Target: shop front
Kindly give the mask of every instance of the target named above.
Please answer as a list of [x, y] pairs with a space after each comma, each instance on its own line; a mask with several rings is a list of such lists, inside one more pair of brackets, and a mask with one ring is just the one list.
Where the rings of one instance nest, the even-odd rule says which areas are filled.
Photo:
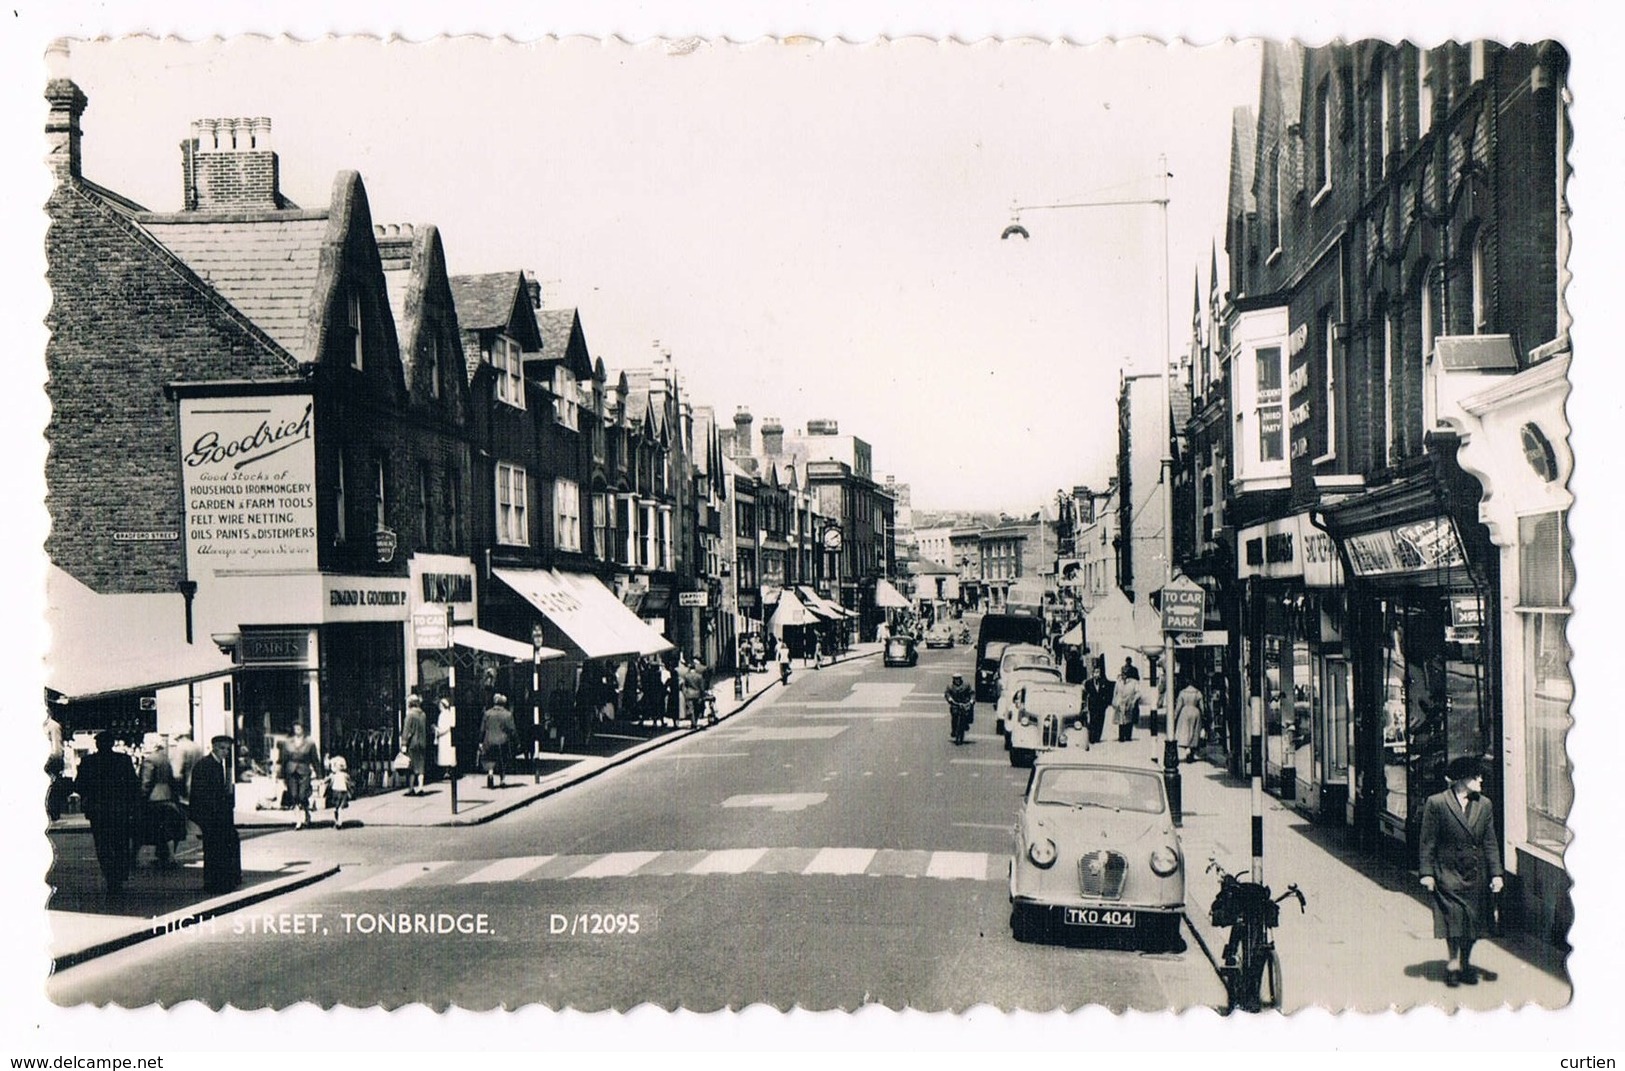
[[1564, 404], [1569, 392], [1567, 340], [1559, 339], [1535, 355], [1542, 359], [1516, 375], [1460, 399], [1461, 466], [1476, 475], [1484, 488], [1479, 510], [1498, 552], [1503, 596], [1499, 603], [1503, 720], [1501, 746], [1506, 761], [1503, 856], [1509, 876], [1508, 896], [1522, 929], [1548, 943], [1565, 947], [1573, 912], [1565, 855], [1569, 837], [1567, 822], [1573, 791], [1566, 740], [1574, 691], [1567, 634], [1575, 572], [1569, 544], [1568, 513], [1574, 501], [1567, 483], [1572, 466]]
[[1496, 719], [1495, 633], [1491, 615], [1497, 599], [1493, 586], [1472, 567], [1478, 548], [1469, 549], [1457, 516], [1442, 511], [1440, 489], [1433, 475], [1426, 475], [1326, 508], [1325, 516], [1340, 545], [1348, 576], [1350, 653], [1355, 705], [1355, 824], [1367, 841], [1415, 859], [1424, 799], [1444, 786], [1444, 770], [1450, 758], [1479, 756], [1491, 772], [1484, 790], [1499, 807], [1504, 784]]
[[1351, 780], [1349, 745], [1352, 690], [1344, 638], [1346, 619], [1341, 570], [1329, 535], [1314, 526], [1308, 514], [1294, 514], [1241, 530], [1238, 541], [1238, 578], [1246, 589], [1242, 652], [1243, 677], [1254, 685], [1264, 711], [1264, 779], [1267, 790], [1319, 820], [1346, 822]]

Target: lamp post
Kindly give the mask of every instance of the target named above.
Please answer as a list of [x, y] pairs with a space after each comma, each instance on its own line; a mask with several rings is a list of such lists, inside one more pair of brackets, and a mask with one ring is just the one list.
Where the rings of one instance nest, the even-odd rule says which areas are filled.
[[[1001, 241], [1016, 237], [1026, 240], [1031, 236], [1020, 220], [1022, 212], [1136, 206], [1155, 206], [1160, 208], [1163, 252], [1162, 293], [1163, 302], [1161, 354], [1159, 358], [1160, 375], [1163, 385], [1163, 428], [1160, 476], [1163, 489], [1163, 541], [1166, 577], [1165, 583], [1175, 575], [1172, 494], [1172, 420], [1171, 405], [1172, 389], [1170, 365], [1171, 350], [1169, 289], [1168, 184], [1169, 173], [1165, 156], [1159, 156], [1160, 197], [1086, 200], [1074, 202], [1014, 206], [1012, 219], [1001, 234]], [[1174, 694], [1173, 668], [1174, 652], [1172, 632], [1163, 631], [1163, 708], [1170, 722], [1173, 714]]]

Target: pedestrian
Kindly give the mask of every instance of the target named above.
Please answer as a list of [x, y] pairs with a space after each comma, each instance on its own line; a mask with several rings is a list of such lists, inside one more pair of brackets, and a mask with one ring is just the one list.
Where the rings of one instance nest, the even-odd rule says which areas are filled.
[[703, 708], [705, 685], [696, 660], [690, 658], [686, 663], [682, 663], [680, 671], [681, 693], [684, 714], [694, 728], [698, 728]]
[[1177, 691], [1174, 702], [1175, 710], [1174, 734], [1179, 748], [1183, 751], [1182, 762], [1194, 762], [1203, 727], [1204, 703], [1201, 691], [1187, 678], [1181, 678], [1182, 687]]
[[1113, 682], [1105, 676], [1105, 663], [1103, 657], [1091, 663], [1090, 677], [1084, 685], [1083, 695], [1088, 715], [1088, 738], [1091, 745], [1102, 742], [1106, 712], [1113, 704], [1115, 689]]
[[196, 764], [206, 752], [195, 742], [192, 730], [186, 727], [180, 731], [170, 749], [170, 762], [173, 770], [176, 796], [184, 811], [189, 808], [191, 783]]
[[1130, 662], [1125, 662], [1114, 690], [1113, 702], [1114, 710], [1114, 721], [1118, 728], [1118, 742], [1130, 742], [1139, 717], [1139, 711], [1142, 695], [1138, 671]]
[[174, 866], [175, 843], [186, 838], [185, 817], [175, 799], [175, 777], [167, 746], [161, 734], [150, 733], [142, 757], [140, 781], [142, 804], [140, 819], [140, 842], [152, 845], [154, 851], [153, 864], [165, 869]]
[[84, 813], [89, 822], [96, 854], [108, 894], [121, 894], [133, 862], [132, 846], [136, 812], [141, 803], [139, 779], [128, 756], [116, 750], [114, 733], [104, 730], [95, 735], [95, 751], [80, 762], [76, 783]]
[[333, 813], [334, 829], [341, 829], [344, 823], [343, 812], [351, 800], [352, 784], [346, 760], [343, 755], [333, 755], [328, 762], [328, 780], [326, 796], [327, 802]]
[[67, 776], [66, 750], [64, 744], [64, 727], [53, 712], [48, 709], [43, 728], [48, 742], [48, 755], [43, 769], [50, 780], [47, 791], [46, 804], [48, 819], [53, 822], [60, 818], [73, 787], [72, 782]]
[[427, 717], [422, 705], [421, 697], [413, 692], [408, 698], [403, 724], [400, 746], [407, 756], [409, 782], [404, 796], [419, 796], [424, 794], [428, 737]]
[[650, 725], [658, 724], [661, 719], [665, 703], [665, 687], [658, 659], [650, 658], [645, 660], [641, 668], [640, 693], [640, 708], [641, 720]]
[[438, 702], [438, 711], [434, 731], [437, 748], [437, 765], [446, 770], [448, 778], [453, 779], [457, 777], [457, 764], [455, 740], [453, 734], [456, 724], [456, 711], [449, 696], [441, 696]]
[[663, 690], [665, 698], [665, 721], [675, 728], [680, 718], [681, 708], [681, 684], [678, 663], [665, 666], [665, 679], [663, 683]]
[[310, 802], [313, 778], [320, 775], [321, 761], [319, 750], [302, 723], [295, 722], [291, 735], [280, 743], [278, 768], [284, 785], [286, 806], [300, 810], [300, 814], [295, 823], [294, 829], [303, 829], [310, 822]]
[[1419, 866], [1421, 884], [1431, 893], [1435, 936], [1446, 939], [1448, 956], [1444, 981], [1447, 986], [1474, 985], [1480, 978], [1469, 959], [1475, 941], [1489, 932], [1493, 921], [1492, 897], [1502, 891], [1504, 880], [1491, 804], [1482, 798], [1483, 764], [1477, 757], [1464, 756], [1451, 760], [1446, 768], [1447, 789], [1429, 797], [1424, 803], [1420, 833]]
[[240, 840], [235, 825], [235, 766], [232, 756], [233, 737], [217, 735], [211, 738], [211, 751], [197, 760], [192, 772], [191, 791], [191, 819], [200, 829], [204, 857], [203, 878], [205, 891], [219, 893], [231, 892], [241, 884]]
[[514, 716], [507, 706], [507, 697], [500, 692], [492, 695], [492, 705], [484, 711], [481, 726], [481, 756], [486, 775], [487, 788], [505, 787], [506, 769], [511, 742], [516, 733]]
[[823, 662], [823, 645], [821, 637], [815, 633], [812, 644], [812, 649], [814, 665], [814, 669], [821, 669]]

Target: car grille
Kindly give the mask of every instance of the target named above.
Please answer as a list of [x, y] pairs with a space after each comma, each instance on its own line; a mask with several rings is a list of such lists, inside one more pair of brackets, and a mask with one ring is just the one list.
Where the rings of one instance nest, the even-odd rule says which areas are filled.
[[1126, 857], [1117, 852], [1102, 850], [1084, 855], [1079, 863], [1081, 891], [1084, 895], [1106, 899], [1117, 899], [1121, 896], [1127, 869]]

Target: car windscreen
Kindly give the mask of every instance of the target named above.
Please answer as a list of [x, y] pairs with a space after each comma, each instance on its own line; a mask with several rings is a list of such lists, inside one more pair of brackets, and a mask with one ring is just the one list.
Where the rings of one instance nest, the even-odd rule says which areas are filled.
[[1071, 807], [1101, 807], [1106, 809], [1147, 813], [1163, 813], [1164, 807], [1160, 774], [1154, 773], [1094, 767], [1056, 767], [1038, 770], [1037, 783], [1032, 797], [1035, 803]]

